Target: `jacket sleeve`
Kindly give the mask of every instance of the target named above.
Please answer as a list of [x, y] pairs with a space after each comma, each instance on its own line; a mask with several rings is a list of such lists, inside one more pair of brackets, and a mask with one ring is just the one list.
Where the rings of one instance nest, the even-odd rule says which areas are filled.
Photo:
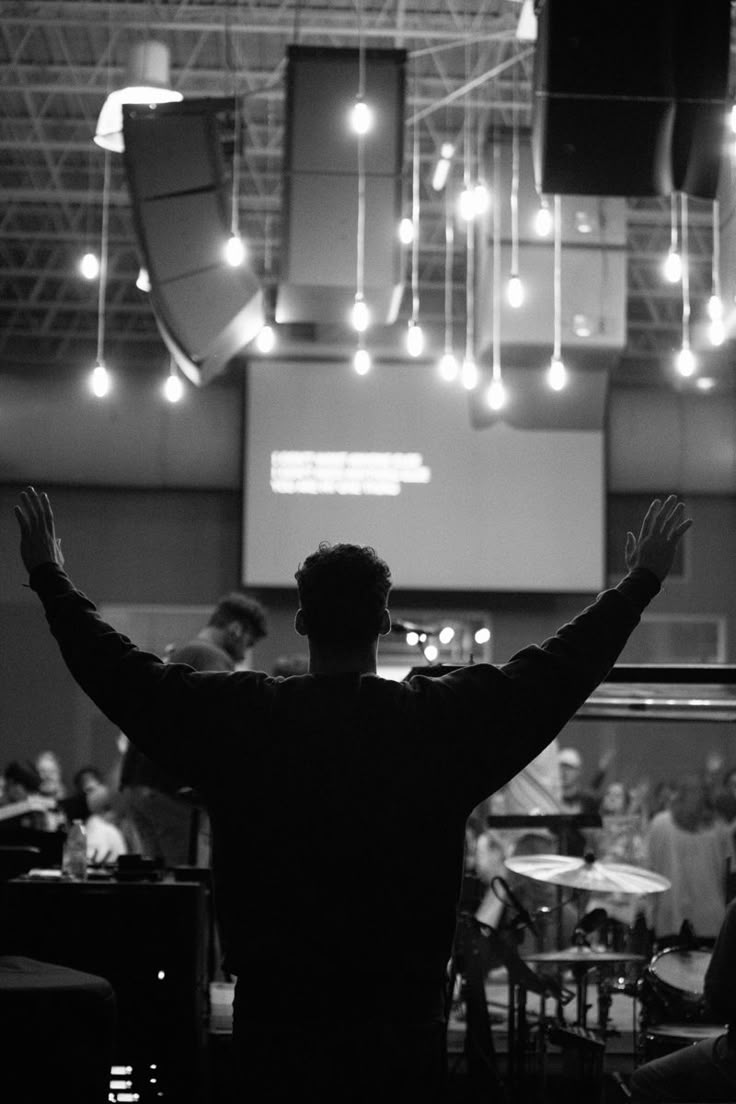
[[732, 1023], [736, 1020], [736, 990], [734, 986], [734, 977], [736, 977], [736, 901], [732, 901], [729, 905], [715, 944], [712, 956], [705, 977], [704, 988], [706, 998], [713, 1012], [722, 1017], [725, 1022]]
[[540, 645], [525, 648], [499, 667], [480, 664], [461, 669], [435, 681], [445, 684], [458, 702], [463, 701], [464, 725], [460, 739], [466, 753], [462, 769], [466, 778], [475, 769], [482, 790], [479, 801], [512, 778], [545, 748], [572, 717], [610, 670], [640, 619], [641, 612], [659, 589], [659, 581], [649, 570], [635, 569], [615, 588], [603, 592], [596, 601]]
[[[43, 564], [31, 573], [30, 584], [42, 601], [49, 626], [71, 675], [98, 708], [155, 762], [193, 785], [203, 784], [216, 750], [212, 741], [227, 734], [229, 717], [243, 717], [248, 697], [256, 703], [258, 682], [267, 676], [250, 673], [196, 672], [186, 664], [164, 663], [158, 656], [142, 650], [100, 618], [93, 603], [75, 588], [64, 572], [53, 564]], [[238, 696], [237, 708], [233, 703], [233, 694]]]

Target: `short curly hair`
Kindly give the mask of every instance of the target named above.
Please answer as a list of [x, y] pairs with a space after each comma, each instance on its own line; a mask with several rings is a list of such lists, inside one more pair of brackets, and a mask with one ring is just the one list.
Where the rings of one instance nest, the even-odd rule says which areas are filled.
[[233, 621], [239, 622], [251, 636], [254, 643], [263, 638], [267, 635], [267, 624], [265, 611], [262, 605], [255, 599], [239, 591], [234, 591], [222, 597], [218, 602], [207, 624], [221, 628]]
[[391, 586], [391, 576], [389, 568], [372, 547], [341, 543], [321, 542], [317, 551], [309, 555], [295, 573], [300, 604], [309, 638], [321, 643], [348, 644], [365, 643], [377, 639]]

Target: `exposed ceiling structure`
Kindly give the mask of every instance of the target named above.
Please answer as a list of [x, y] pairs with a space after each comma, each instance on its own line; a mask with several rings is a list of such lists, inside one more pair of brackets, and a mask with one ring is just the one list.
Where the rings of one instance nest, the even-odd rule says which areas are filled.
[[[187, 97], [242, 95], [246, 137], [240, 184], [241, 224], [259, 270], [268, 248], [279, 258], [285, 56], [289, 44], [357, 47], [359, 28], [367, 46], [402, 47], [409, 52], [407, 119], [418, 119], [422, 167], [422, 203], [419, 284], [426, 301], [440, 303], [444, 280], [444, 199], [430, 188], [431, 171], [443, 140], [462, 144], [465, 113], [470, 110], [479, 124], [510, 128], [515, 118], [522, 132], [530, 131], [534, 45], [515, 36], [522, 7], [518, 0], [268, 0], [221, 3], [187, 0], [40, 0], [0, 4], [1, 97], [0, 138], [0, 350], [5, 371], [81, 368], [94, 362], [98, 321], [97, 285], [81, 278], [77, 266], [83, 249], [99, 243], [104, 153], [91, 142], [98, 114], [109, 88], [120, 84], [131, 44], [152, 36], [170, 48], [173, 86]], [[679, 287], [664, 283], [660, 269], [670, 238], [670, 207], [667, 198], [628, 202], [628, 332], [626, 349], [612, 376], [613, 384], [671, 385], [673, 351], [679, 347], [682, 306]], [[135, 286], [139, 265], [122, 159], [112, 157], [105, 351], [111, 364], [160, 366], [166, 355], [146, 295]], [[702, 315], [711, 289], [712, 209], [707, 202], [690, 205], [690, 279], [694, 316]], [[728, 343], [710, 356], [709, 371], [723, 388], [734, 388]], [[460, 295], [465, 274], [460, 256], [453, 275]], [[412, 126], [407, 127], [407, 166], [410, 162]]]

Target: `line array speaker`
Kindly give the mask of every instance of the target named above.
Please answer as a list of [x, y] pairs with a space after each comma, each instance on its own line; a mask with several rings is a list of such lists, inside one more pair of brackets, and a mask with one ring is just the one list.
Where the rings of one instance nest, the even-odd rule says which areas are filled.
[[152, 304], [162, 338], [184, 373], [196, 384], [205, 384], [224, 370], [228, 362], [252, 340], [265, 322], [263, 297], [257, 278], [247, 264], [233, 269], [223, 259], [223, 248], [230, 233], [230, 205], [222, 151], [224, 142], [239, 141], [232, 133], [233, 100], [207, 99], [160, 105], [127, 106], [124, 111], [125, 164], [140, 251], [150, 279]]

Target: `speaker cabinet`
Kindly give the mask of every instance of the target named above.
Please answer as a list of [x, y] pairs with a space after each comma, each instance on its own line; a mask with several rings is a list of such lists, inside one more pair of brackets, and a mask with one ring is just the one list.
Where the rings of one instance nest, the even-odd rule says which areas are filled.
[[163, 1093], [166, 1100], [199, 1101], [203, 1093], [207, 1022], [208, 890], [197, 882], [165, 883], [88, 883], [25, 881], [9, 881], [0, 890], [2, 946], [8, 953], [26, 956], [99, 976], [109, 981], [115, 991], [117, 1019], [113, 1063], [129, 1067], [142, 1101]]
[[[356, 287], [358, 204], [357, 138], [350, 126], [350, 111], [355, 102], [359, 81], [359, 55], [357, 50], [301, 47], [290, 47], [288, 61], [281, 282], [278, 291], [275, 320], [281, 322], [349, 323]], [[364, 284], [366, 301], [377, 324], [394, 322], [402, 293], [403, 257], [397, 231], [401, 217], [405, 82], [405, 52], [401, 50], [366, 50], [365, 55], [365, 100], [373, 112], [373, 125], [364, 138], [365, 168], [365, 225]]]
[[540, 9], [534, 79], [533, 136], [535, 171], [538, 189], [546, 194], [666, 195], [677, 189], [710, 199], [715, 195], [725, 130], [731, 9], [728, 0], [713, 0], [700, 7], [678, 0], [547, 0]]
[[152, 305], [163, 340], [184, 373], [196, 384], [205, 384], [223, 371], [230, 359], [242, 350], [260, 330], [265, 320], [263, 297], [257, 278], [247, 264], [233, 269], [224, 259], [223, 248], [230, 234], [230, 197], [224, 170], [223, 144], [239, 140], [232, 133], [232, 100], [213, 99], [152, 106], [127, 106], [124, 112], [125, 164], [140, 252], [150, 277]]

